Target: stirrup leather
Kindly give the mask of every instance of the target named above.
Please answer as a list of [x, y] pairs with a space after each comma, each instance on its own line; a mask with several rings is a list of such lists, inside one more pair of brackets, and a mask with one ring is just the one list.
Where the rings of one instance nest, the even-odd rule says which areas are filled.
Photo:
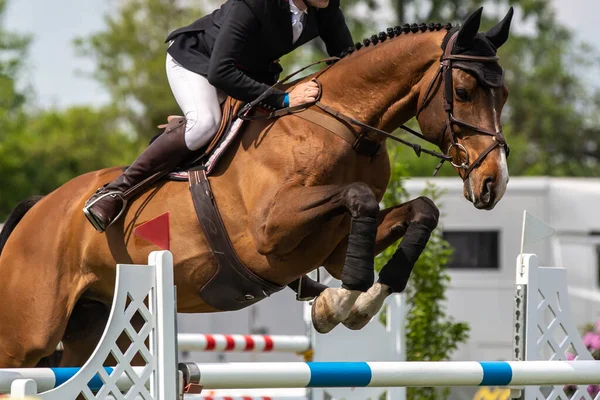
[[[104, 188], [100, 188], [95, 192], [94, 196], [98, 195], [97, 198], [90, 202], [86, 202], [83, 211], [87, 218], [97, 231], [102, 232], [118, 220], [125, 210], [128, 201], [125, 198], [123, 192], [119, 191], [109, 191], [105, 193], [99, 194], [106, 189]], [[107, 196], [118, 197], [120, 198], [122, 206], [120, 211], [104, 228], [102, 225], [97, 216], [90, 211], [90, 208], [99, 201]]]

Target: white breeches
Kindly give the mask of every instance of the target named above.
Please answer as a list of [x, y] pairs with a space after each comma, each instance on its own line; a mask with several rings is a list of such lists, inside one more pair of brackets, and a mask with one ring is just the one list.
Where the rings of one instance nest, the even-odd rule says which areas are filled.
[[215, 134], [221, 120], [221, 103], [226, 99], [226, 95], [211, 85], [205, 77], [186, 69], [167, 53], [166, 62], [166, 70], [168, 81], [174, 96], [186, 119], [185, 143], [190, 150], [196, 150], [208, 144]]

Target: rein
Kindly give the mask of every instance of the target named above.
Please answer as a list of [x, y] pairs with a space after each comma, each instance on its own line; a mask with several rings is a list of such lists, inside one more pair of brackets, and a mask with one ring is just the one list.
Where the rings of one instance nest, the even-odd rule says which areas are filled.
[[311, 63], [285, 77], [271, 86], [257, 98], [240, 109], [237, 114], [237, 117], [243, 120], [261, 120], [270, 119], [288, 114], [308, 108], [312, 104], [308, 103], [293, 107], [287, 107], [261, 115], [249, 117], [245, 114], [258, 105], [267, 97], [272, 94], [275, 87], [281, 85], [301, 72], [315, 65], [325, 63], [329, 63], [326, 67], [320, 71], [314, 79], [322, 74], [341, 59], [338, 57], [329, 57]]
[[[502, 131], [492, 131], [467, 123], [453, 116], [453, 84], [452, 77], [453, 61], [480, 62], [494, 62], [498, 60], [498, 56], [478, 56], [456, 55], [451, 54], [459, 32], [455, 32], [450, 38], [441, 59], [440, 66], [428, 87], [424, 100], [416, 115], [417, 121], [419, 115], [428, 105], [433, 96], [435, 86], [439, 79], [444, 86], [443, 95], [446, 120], [442, 133], [441, 144], [449, 131], [450, 135], [450, 146], [445, 154], [423, 148], [421, 145], [407, 141], [392, 134], [357, 120], [335, 109], [320, 102], [321, 91], [321, 85], [317, 78], [339, 61], [340, 57], [330, 57], [314, 62], [287, 76], [273, 85], [255, 100], [247, 104], [238, 112], [237, 117], [243, 120], [264, 120], [292, 114], [297, 114], [308, 110], [313, 105], [334, 118], [362, 128], [395, 141], [412, 148], [418, 157], [423, 153], [439, 158], [440, 162], [433, 171], [434, 177], [445, 161], [449, 161], [453, 167], [466, 170], [463, 180], [467, 179], [470, 174], [496, 147], [505, 148], [507, 158], [509, 153], [509, 148]], [[297, 74], [313, 66], [322, 63], [329, 63], [312, 79], [319, 85], [319, 97], [313, 102], [270, 111], [261, 115], [252, 116], [246, 115], [250, 110], [260, 104], [262, 100], [271, 94], [276, 86], [284, 83]], [[495, 138], [494, 142], [471, 164], [465, 147], [457, 141], [452, 125], [458, 125]], [[318, 123], [349, 142], [356, 151], [362, 148], [369, 149], [367, 155], [374, 156], [380, 149], [380, 144], [374, 145], [374, 141], [368, 137], [366, 132], [357, 134], [354, 130], [347, 128], [355, 137], [354, 144], [348, 140], [325, 123]], [[398, 127], [421, 139], [434, 144], [420, 133], [402, 124]], [[458, 161], [460, 152], [465, 154], [465, 161]], [[452, 149], [456, 149], [455, 156], [450, 155]], [[365, 147], [364, 142], [370, 142]]]

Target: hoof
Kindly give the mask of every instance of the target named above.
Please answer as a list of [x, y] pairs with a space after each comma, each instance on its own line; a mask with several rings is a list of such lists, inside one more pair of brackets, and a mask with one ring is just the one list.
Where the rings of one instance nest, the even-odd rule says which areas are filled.
[[362, 313], [357, 310], [352, 310], [348, 318], [347, 318], [342, 322], [345, 327], [352, 330], [359, 330], [363, 328], [371, 321], [372, 317], [365, 313]]
[[343, 325], [352, 330], [359, 330], [365, 327], [383, 306], [385, 299], [389, 294], [389, 287], [380, 283], [376, 283], [366, 292], [361, 294], [356, 301], [347, 317], [342, 321]]
[[311, 310], [311, 314], [313, 326], [316, 331], [323, 334], [329, 332], [341, 322], [347, 318], [354, 303], [359, 296], [361, 292], [338, 288], [326, 288], [314, 301]]
[[311, 314], [312, 322], [314, 329], [319, 333], [324, 334], [329, 332], [339, 324], [339, 321], [337, 321], [333, 318], [333, 314], [327, 302], [324, 298], [324, 293], [321, 293], [314, 301], [311, 310]]

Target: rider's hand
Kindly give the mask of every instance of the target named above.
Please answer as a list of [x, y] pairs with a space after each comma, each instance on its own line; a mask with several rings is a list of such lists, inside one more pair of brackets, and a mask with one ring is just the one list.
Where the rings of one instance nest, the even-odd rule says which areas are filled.
[[319, 93], [319, 89], [318, 84], [314, 81], [310, 81], [305, 83], [300, 84], [293, 89], [289, 94], [289, 107], [299, 106], [305, 103], [315, 102]]

